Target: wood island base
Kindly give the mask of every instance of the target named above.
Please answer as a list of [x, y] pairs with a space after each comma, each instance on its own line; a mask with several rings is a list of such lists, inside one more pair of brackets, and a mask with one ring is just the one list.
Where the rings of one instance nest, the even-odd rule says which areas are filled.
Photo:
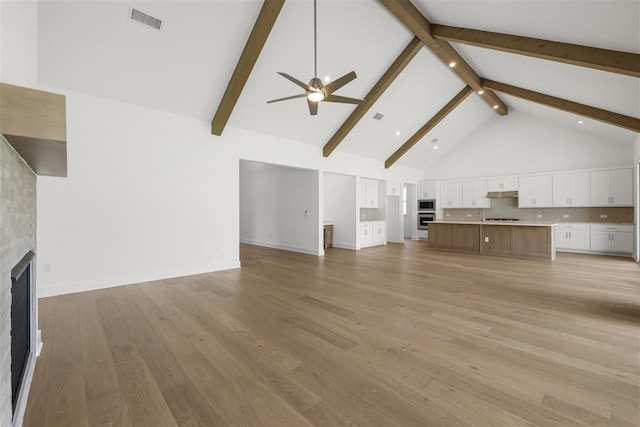
[[552, 260], [556, 257], [554, 237], [554, 224], [520, 224], [502, 223], [448, 222], [438, 221], [429, 224], [429, 247], [485, 255]]

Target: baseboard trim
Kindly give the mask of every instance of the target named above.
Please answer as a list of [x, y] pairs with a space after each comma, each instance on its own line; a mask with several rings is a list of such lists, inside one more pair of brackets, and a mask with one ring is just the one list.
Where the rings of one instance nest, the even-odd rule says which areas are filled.
[[276, 244], [278, 243], [260, 241], [247, 239], [240, 239], [240, 243], [248, 244], [276, 249], [284, 250], [294, 252], [302, 253], [316, 256], [320, 256], [324, 255], [324, 251], [320, 251], [316, 249], [312, 249], [290, 245]]
[[343, 249], [353, 250], [357, 250], [356, 246], [352, 244], [347, 244], [335, 243], [335, 241], [332, 245], [333, 247]]

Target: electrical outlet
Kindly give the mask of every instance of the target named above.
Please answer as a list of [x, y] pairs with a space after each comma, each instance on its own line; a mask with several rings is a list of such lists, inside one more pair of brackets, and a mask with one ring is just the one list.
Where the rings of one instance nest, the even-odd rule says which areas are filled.
[[448, 213], [447, 212], [446, 217], [449, 217], [451, 215]]
[[600, 215], [601, 220], [602, 219], [605, 219], [609, 217], [605, 214], [604, 214]]
[[562, 217], [564, 218], [568, 218], [571, 216], [568, 214], [563, 214]]
[[537, 214], [536, 216], [537, 218], [541, 218], [544, 216], [541, 214]]
[[303, 214], [304, 217], [307, 217], [308, 215], [308, 210], [305, 210]]
[[470, 218], [471, 217], [473, 216], [470, 214], [465, 215]]
[[484, 242], [487, 243], [489, 243], [489, 237], [487, 236], [484, 237]]
[[51, 272], [52, 270], [51, 264], [44, 264], [43, 267], [44, 272]]

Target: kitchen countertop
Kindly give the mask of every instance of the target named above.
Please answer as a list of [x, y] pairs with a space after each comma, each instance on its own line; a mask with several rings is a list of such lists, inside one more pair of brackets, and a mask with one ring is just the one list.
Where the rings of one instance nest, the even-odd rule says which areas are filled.
[[483, 225], [517, 226], [552, 227], [558, 225], [558, 223], [539, 223], [516, 221], [455, 221], [439, 220], [429, 223], [432, 224], [436, 223], [445, 224], [460, 224]]

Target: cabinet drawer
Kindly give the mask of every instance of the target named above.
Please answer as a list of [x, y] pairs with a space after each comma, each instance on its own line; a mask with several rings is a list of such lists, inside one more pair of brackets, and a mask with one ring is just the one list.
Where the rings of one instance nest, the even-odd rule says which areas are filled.
[[591, 224], [591, 231], [617, 232], [626, 232], [633, 233], [633, 225], [629, 225], [607, 224]]
[[556, 230], [569, 231], [590, 231], [590, 224], [588, 223], [567, 223], [563, 224], [559, 224], [556, 226]]

